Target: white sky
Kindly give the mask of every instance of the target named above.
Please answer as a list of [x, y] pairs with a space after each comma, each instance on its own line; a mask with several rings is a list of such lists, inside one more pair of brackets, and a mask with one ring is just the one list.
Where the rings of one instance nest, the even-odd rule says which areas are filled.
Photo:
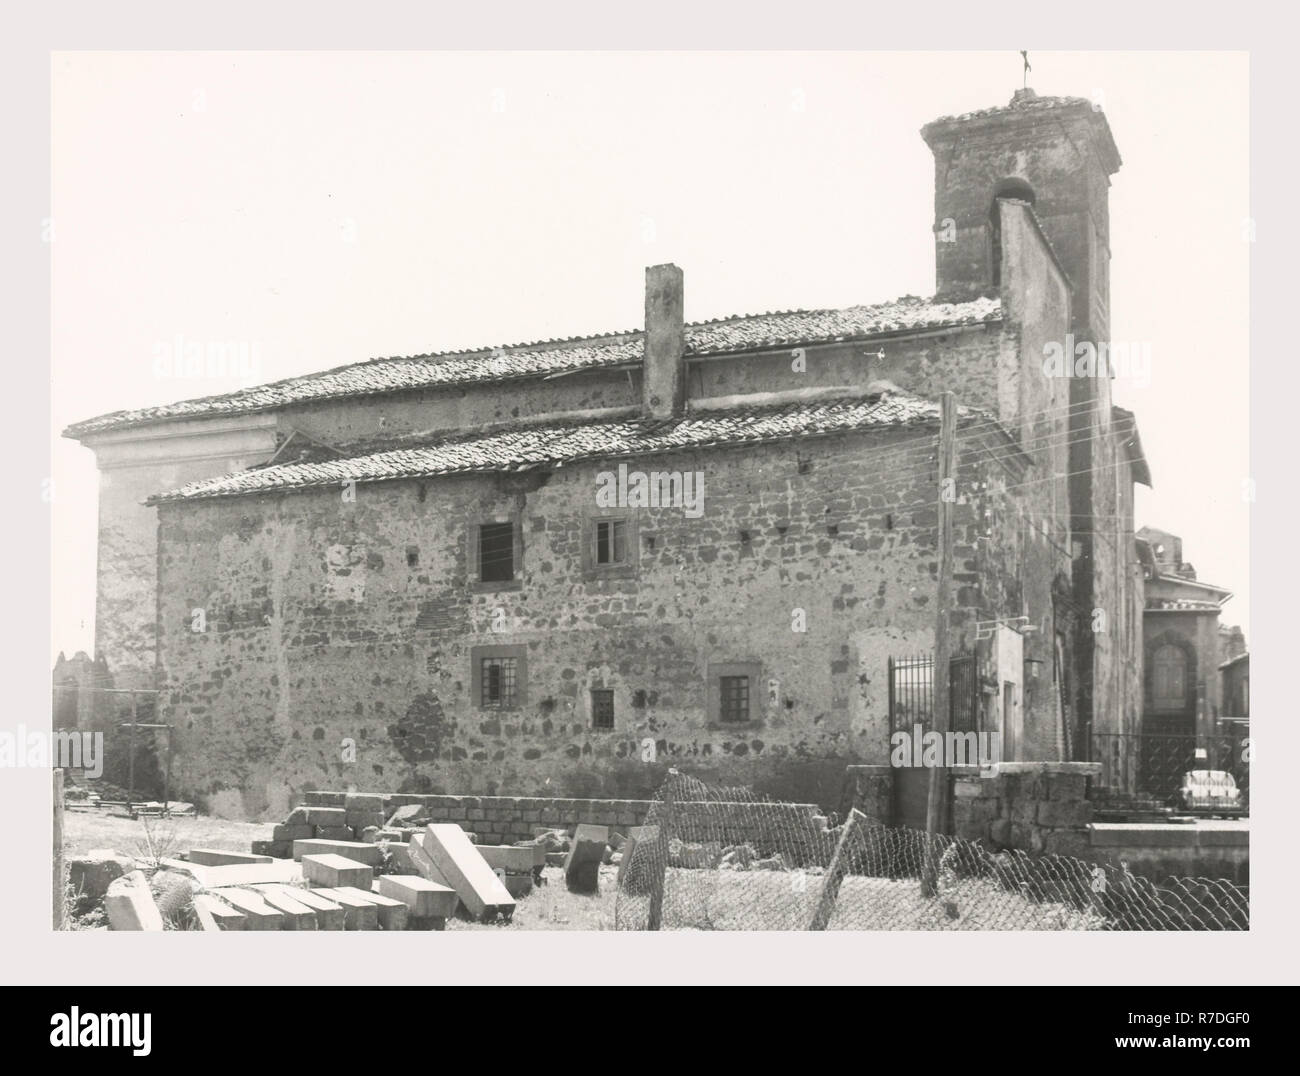
[[[1019, 55], [1007, 53], [309, 53], [56, 53], [53, 58], [52, 426], [55, 490], [52, 654], [92, 647], [97, 476], [91, 452], [57, 435], [68, 423], [113, 410], [231, 390], [239, 381], [157, 376], [155, 346], [172, 341], [234, 340], [258, 345], [264, 381], [372, 358], [640, 327], [645, 265], [673, 260], [685, 270], [688, 320], [777, 309], [849, 305], [933, 292], [932, 157], [917, 131], [936, 116], [1004, 104], [1022, 81]], [[1234, 589], [1223, 621], [1249, 627], [1248, 564], [1248, 289], [1249, 69], [1245, 53], [1030, 53], [1037, 92], [1101, 98], [1124, 161], [1111, 186], [1112, 336], [1152, 345], [1151, 384], [1116, 383], [1116, 402], [1136, 411], [1156, 488], [1139, 490], [1138, 520], [1179, 534], [1201, 578]]]

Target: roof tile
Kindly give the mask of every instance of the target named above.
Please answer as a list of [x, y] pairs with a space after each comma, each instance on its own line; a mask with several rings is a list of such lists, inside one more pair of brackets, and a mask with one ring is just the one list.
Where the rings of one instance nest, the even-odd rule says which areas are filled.
[[[156, 406], [110, 413], [70, 425], [64, 435], [78, 439], [95, 433], [167, 420], [252, 413], [326, 400], [531, 377], [640, 363], [643, 357], [643, 332], [638, 331], [552, 342], [515, 345], [510, 347], [371, 360], [227, 393]], [[908, 296], [888, 303], [839, 309], [780, 312], [728, 318], [687, 325], [685, 334], [687, 355], [702, 355], [829, 342], [888, 333], [992, 322], [1002, 317], [998, 298], [985, 298], [963, 303], [948, 303]]]
[[[874, 396], [780, 406], [691, 413], [670, 424], [647, 425], [638, 419], [522, 426], [499, 432], [447, 438], [330, 459], [274, 464], [197, 482], [150, 498], [150, 504], [166, 502], [280, 492], [339, 484], [430, 477], [463, 473], [517, 471], [591, 459], [632, 457], [686, 449], [785, 440], [852, 430], [937, 423], [939, 404], [891, 390]], [[960, 408], [961, 415], [979, 414], [971, 409]]]

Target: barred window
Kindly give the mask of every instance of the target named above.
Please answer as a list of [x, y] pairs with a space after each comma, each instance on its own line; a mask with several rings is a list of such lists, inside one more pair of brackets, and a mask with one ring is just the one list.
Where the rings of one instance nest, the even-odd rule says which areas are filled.
[[719, 677], [720, 691], [720, 719], [724, 722], [744, 722], [749, 720], [749, 676], [723, 676]]
[[480, 709], [515, 709], [518, 704], [518, 692], [517, 659], [513, 657], [489, 657], [481, 659], [481, 669], [480, 686], [481, 694]]
[[609, 689], [592, 689], [591, 697], [592, 727], [596, 729], [614, 729], [614, 691]]

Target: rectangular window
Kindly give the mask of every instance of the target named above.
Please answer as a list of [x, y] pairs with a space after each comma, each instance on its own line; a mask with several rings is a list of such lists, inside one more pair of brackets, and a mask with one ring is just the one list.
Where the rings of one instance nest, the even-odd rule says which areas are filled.
[[723, 676], [719, 677], [720, 693], [720, 719], [724, 722], [745, 722], [749, 720], [749, 676]]
[[596, 522], [596, 564], [601, 565], [611, 565], [627, 563], [627, 522], [623, 520], [602, 520]]
[[607, 689], [592, 689], [591, 696], [592, 728], [597, 729], [614, 729], [614, 691]]
[[506, 582], [514, 579], [514, 523], [484, 523], [479, 525], [478, 544], [479, 577], [482, 582]]
[[480, 708], [485, 710], [496, 709], [516, 709], [518, 705], [518, 676], [517, 659], [513, 657], [490, 657], [481, 659], [480, 676]]

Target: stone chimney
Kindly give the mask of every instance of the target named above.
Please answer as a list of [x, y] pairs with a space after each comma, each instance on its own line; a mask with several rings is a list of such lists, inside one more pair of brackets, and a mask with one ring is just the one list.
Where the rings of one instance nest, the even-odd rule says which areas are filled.
[[647, 267], [645, 293], [645, 340], [642, 379], [642, 411], [645, 419], [658, 421], [670, 419], [683, 413], [685, 404], [683, 271], [675, 265], [671, 263]]

